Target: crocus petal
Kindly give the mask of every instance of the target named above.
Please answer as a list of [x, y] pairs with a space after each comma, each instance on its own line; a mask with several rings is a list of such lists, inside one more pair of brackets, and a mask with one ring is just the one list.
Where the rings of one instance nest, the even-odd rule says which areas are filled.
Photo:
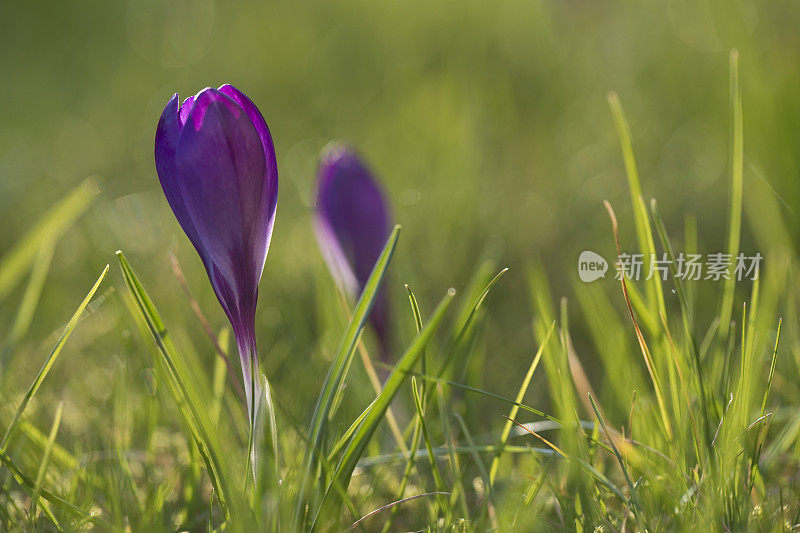
[[227, 282], [236, 301], [226, 301], [232, 321], [254, 313], [257, 286], [263, 267], [266, 252], [258, 249], [265, 238], [262, 233], [271, 233], [272, 221], [267, 219], [263, 205], [268, 202], [266, 182], [266, 158], [261, 141], [249, 118], [233, 100], [214, 89], [206, 89], [196, 96], [179, 139], [176, 161], [180, 187], [188, 211], [213, 266], [214, 276], [220, 275]]
[[[274, 153], [274, 148], [272, 138], [266, 122], [261, 113], [248, 97], [235, 87], [229, 84], [224, 84], [218, 90], [235, 101], [245, 112], [258, 133], [264, 148], [265, 153]], [[277, 166], [273, 160], [272, 168], [267, 168], [268, 172], [267, 179], [270, 183], [271, 187], [277, 187]]]
[[179, 119], [181, 127], [185, 124], [190, 110], [191, 110], [193, 103], [195, 99], [195, 96], [190, 96], [184, 100], [180, 107], [179, 114]]
[[[319, 175], [315, 225], [317, 237], [324, 257], [334, 277], [341, 286], [354, 297], [363, 289], [390, 233], [390, 214], [382, 192], [370, 172], [355, 153], [339, 145], [327, 149], [322, 158]], [[388, 301], [384, 290], [380, 290], [369, 319], [380, 339], [385, 356], [388, 344]]]
[[335, 232], [326, 219], [318, 213], [314, 221], [314, 230], [324, 259], [336, 283], [347, 293], [351, 295], [357, 294], [359, 290], [359, 284], [348, 258], [340, 245]]
[[[219, 91], [233, 99], [244, 111], [257, 131], [266, 155], [266, 175], [267, 189], [266, 204], [261, 207], [268, 212], [264, 215], [270, 220], [274, 219], [277, 204], [278, 186], [278, 179], [277, 160], [275, 156], [275, 151], [272, 139], [267, 123], [258, 109], [246, 95], [230, 84], [220, 86]], [[269, 245], [271, 231], [261, 234], [267, 236], [266, 242], [259, 243], [259, 247], [263, 247], [265, 256]]]
[[318, 215], [333, 234], [342, 252], [346, 256], [361, 289], [367, 280], [390, 232], [388, 208], [381, 191], [367, 168], [353, 152], [341, 147], [334, 147], [324, 157], [321, 165], [317, 203]]
[[157, 128], [155, 142], [155, 160], [157, 172], [165, 196], [179, 223], [205, 263], [207, 255], [202, 243], [198, 237], [196, 228], [187, 210], [181, 191], [176, 166], [176, 153], [182, 125], [180, 120], [178, 107], [179, 97], [177, 93], [169, 100], [162, 113]]

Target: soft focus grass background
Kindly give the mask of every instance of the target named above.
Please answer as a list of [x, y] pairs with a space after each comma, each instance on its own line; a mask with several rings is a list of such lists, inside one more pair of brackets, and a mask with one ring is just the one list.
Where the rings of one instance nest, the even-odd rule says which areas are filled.
[[[743, 252], [761, 251], [767, 265], [793, 263], [798, 246], [800, 73], [798, 64], [800, 5], [789, 2], [679, 0], [640, 2], [529, 1], [487, 2], [268, 2], [158, 1], [4, 2], [0, 7], [0, 255], [12, 248], [49, 209], [82, 182], [93, 203], [59, 239], [29, 326], [17, 340], [12, 333], [27, 281], [25, 269], [1, 296], [0, 338], [7, 338], [2, 379], [3, 425], [55, 342], [58, 333], [103, 266], [112, 262], [112, 271], [26, 416], [46, 434], [59, 401], [65, 405], [57, 443], [79, 456], [100, 457], [111, 443], [131, 451], [143, 448], [153, 364], [122, 297], [126, 290], [112, 253], [123, 248], [181, 346], [196, 351], [210, 377], [215, 355], [170, 268], [169, 252], [178, 256], [192, 291], [215, 330], [227, 326], [195, 253], [176, 223], [158, 186], [152, 152], [155, 124], [172, 92], [187, 96], [208, 85], [236, 84], [262, 109], [276, 142], [280, 180], [277, 222], [261, 288], [257, 330], [262, 364], [289, 420], [304, 428], [331, 354], [346, 323], [310, 228], [317, 153], [331, 139], [352, 141], [384, 183], [403, 231], [387, 284], [395, 302], [398, 353], [411, 341], [415, 329], [401, 284], [410, 283], [427, 313], [449, 285], [463, 290], [485, 259], [511, 269], [491, 294], [470, 365], [454, 375], [469, 384], [513, 398], [538, 344], [533, 337], [528, 268], [541, 264], [554, 298], [568, 297], [572, 341], [594, 387], [602, 393], [606, 377], [591, 330], [576, 299], [578, 253], [589, 248], [611, 258], [615, 247], [602, 201], [608, 199], [618, 212], [624, 249], [634, 249], [633, 219], [618, 139], [605, 97], [608, 89], [618, 92], [631, 124], [644, 195], [655, 198], [678, 251], [683, 250], [684, 217], [696, 217], [701, 252], [723, 251], [729, 210], [730, 142], [728, 50], [741, 51], [745, 144]], [[458, 393], [454, 404], [475, 434], [498, 433], [508, 406]], [[795, 305], [795, 284], [775, 282], [765, 319], [772, 324]], [[702, 333], [715, 314], [720, 284], [702, 284], [697, 314]], [[795, 360], [787, 355], [778, 361], [785, 402], [800, 398]], [[547, 410], [551, 405], [543, 375], [535, 375], [526, 403]], [[169, 440], [181, 438], [178, 422], [162, 430], [164, 469], [170, 470]], [[609, 280], [596, 282], [620, 312], [625, 306], [618, 285]], [[628, 407], [608, 402], [613, 425], [624, 425]], [[370, 389], [354, 386], [349, 401], [361, 411]], [[797, 353], [794, 322], [784, 323], [787, 352]], [[636, 351], [633, 329], [625, 329], [619, 342]], [[641, 356], [622, 360], [644, 376]], [[744, 283], [733, 307], [736, 316], [750, 285]]]

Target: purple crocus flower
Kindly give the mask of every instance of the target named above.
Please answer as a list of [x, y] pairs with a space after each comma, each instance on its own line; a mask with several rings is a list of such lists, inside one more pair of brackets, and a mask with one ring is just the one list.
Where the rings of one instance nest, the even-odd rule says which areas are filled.
[[[340, 144], [332, 144], [323, 151], [319, 173], [315, 223], [317, 239], [327, 264], [337, 282], [351, 296], [356, 297], [363, 289], [390, 233], [390, 215], [388, 205], [378, 184], [369, 170], [354, 151]], [[389, 333], [389, 313], [387, 296], [382, 288], [377, 297], [370, 316], [370, 321], [379, 338], [383, 355], [387, 356]]]
[[181, 102], [177, 93], [169, 100], [159, 120], [155, 140], [155, 160], [157, 172], [165, 195], [178, 221], [200, 256], [214, 291], [234, 330], [242, 368], [248, 412], [252, 424], [255, 415], [253, 406], [261, 391], [255, 335], [255, 316], [258, 288], [272, 234], [277, 201], [278, 181], [276, 158], [272, 139], [266, 123], [258, 109], [242, 92], [230, 85], [223, 85], [219, 89], [207, 88]]

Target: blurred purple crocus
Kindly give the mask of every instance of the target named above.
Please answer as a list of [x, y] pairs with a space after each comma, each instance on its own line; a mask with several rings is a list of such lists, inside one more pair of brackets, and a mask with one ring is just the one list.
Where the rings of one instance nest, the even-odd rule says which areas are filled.
[[[323, 151], [319, 173], [316, 205], [315, 228], [318, 242], [327, 264], [338, 284], [351, 296], [356, 297], [361, 293], [384, 246], [391, 230], [389, 208], [381, 189], [370, 171], [354, 151], [340, 144], [331, 144]], [[386, 293], [381, 289], [376, 299], [370, 317], [370, 321], [379, 339], [383, 356], [388, 355], [389, 333], [389, 311]]]
[[278, 182], [276, 158], [272, 139], [264, 118], [248, 97], [231, 85], [222, 85], [219, 89], [207, 88], [181, 102], [177, 93], [169, 100], [160, 117], [155, 138], [155, 160], [157, 172], [165, 195], [178, 221], [200, 256], [214, 291], [234, 330], [243, 374], [248, 412], [252, 424], [255, 418], [254, 407], [261, 392], [261, 375], [259, 370], [255, 334], [255, 317], [258, 288], [272, 234], [277, 202]]

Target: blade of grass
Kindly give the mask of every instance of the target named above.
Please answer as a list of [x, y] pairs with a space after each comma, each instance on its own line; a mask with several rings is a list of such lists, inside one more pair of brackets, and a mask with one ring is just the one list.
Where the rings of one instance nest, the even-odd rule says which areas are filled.
[[212, 439], [209, 424], [201, 414], [206, 412], [199, 409], [191, 396], [183, 377], [177, 366], [176, 351], [167, 333], [167, 328], [149, 296], [122, 252], [117, 250], [116, 254], [120, 263], [125, 281], [142, 317], [146, 324], [162, 356], [169, 389], [177, 403], [184, 420], [201, 455], [221, 505], [226, 512], [232, 508], [235, 516], [241, 516], [239, 510], [240, 502], [238, 497], [233, 497], [224, 475], [222, 460], [217, 447]]
[[473, 314], [474, 302], [485, 290], [487, 284], [496, 276], [496, 262], [492, 260], [486, 260], [481, 263], [476, 271], [471, 278], [466, 288], [460, 293], [464, 299], [463, 303], [459, 308], [455, 315], [453, 323], [453, 337], [455, 338], [468, 322]]
[[531, 430], [514, 419], [513, 423], [540, 440], [558, 455], [567, 460], [576, 464], [604, 487], [616, 496], [623, 504], [627, 505], [631, 504], [620, 489], [613, 484], [607, 477], [590, 464], [579, 458], [570, 456], [566, 454], [558, 447], [537, 433]]
[[[224, 358], [218, 357], [215, 360], [212, 381], [213, 400], [210, 412], [210, 420], [215, 426], [219, 421], [220, 416], [222, 409], [225, 390], [226, 377], [229, 368], [226, 364]], [[219, 336], [219, 344], [224, 353], [228, 354], [228, 345], [229, 329], [223, 328]], [[233, 380], [238, 384], [239, 380]], [[243, 396], [239, 398], [243, 402]]]
[[143, 498], [138, 488], [128, 459], [125, 454], [125, 451], [119, 446], [115, 446], [115, 448], [117, 463], [121, 472], [124, 483], [123, 484], [129, 493], [133, 496], [138, 514], [143, 514], [145, 510], [144, 505]]
[[[679, 299], [683, 327], [686, 340], [694, 365], [696, 380], [695, 380], [700, 400], [703, 419], [703, 443], [707, 442], [710, 432], [710, 413], [707, 405], [705, 379], [698, 346], [697, 347], [693, 323], [693, 311], [688, 302], [682, 279], [678, 274], [675, 255], [664, 224], [659, 214], [656, 201], [654, 198], [651, 202], [651, 210], [662, 247], [666, 252], [670, 261], [676, 293]], [[662, 315], [662, 323], [668, 338], [670, 334], [666, 321]], [[677, 357], [678, 352], [674, 350], [676, 367], [680, 373]], [[682, 382], [681, 388], [685, 388]]]
[[[620, 280], [624, 297], [643, 357], [653, 385], [661, 416], [663, 426], [665, 430], [668, 440], [672, 440], [673, 432], [669, 417], [666, 410], [666, 406], [662, 392], [661, 383], [658, 372], [631, 305], [625, 276], [620, 276]], [[619, 234], [616, 216], [612, 207], [608, 201], [603, 201], [606, 208], [612, 224], [612, 229], [618, 254], [621, 250], [619, 239]]]
[[[327, 517], [329, 508], [337, 508], [334, 487], [346, 488], [349, 484], [352, 473], [379, 423], [383, 418], [387, 408], [421, 355], [423, 349], [438, 328], [455, 294], [455, 289], [450, 289], [435, 309], [428, 323], [417, 338], [398, 361], [394, 369], [384, 384], [384, 388], [345, 450], [331, 482], [326, 490], [317, 515]], [[311, 530], [317, 522], [316, 518]]]
[[[421, 332], [423, 328], [423, 324], [421, 314], [418, 303], [412, 290], [408, 284], [405, 284], [404, 286], [408, 294], [413, 317], [417, 334]], [[420, 357], [420, 367], [421, 373], [425, 374], [427, 371], [427, 360], [425, 351], [424, 349]], [[422, 396], [425, 399], [425, 384], [423, 380], [420, 384]]]
[[[708, 451], [705, 447], [705, 434], [701, 437], [699, 429], [696, 422], [688, 392], [688, 386], [685, 381], [677, 348], [665, 322], [664, 324], [665, 330], [673, 358], [673, 361], [680, 385], [679, 389], [686, 405], [686, 413], [688, 413], [692, 438], [697, 459], [702, 464], [708, 464], [704, 454]], [[680, 414], [679, 410], [676, 414]], [[629, 428], [632, 426], [630, 422]], [[633, 409], [632, 404], [631, 413]]]
[[619, 365], [620, 361], [631, 361], [636, 355], [631, 346], [628, 330], [624, 321], [626, 317], [619, 314], [604, 286], [583, 283], [578, 280], [573, 282], [573, 289], [577, 297], [584, 321], [588, 328], [593, 347], [597, 355], [597, 361], [603, 368], [604, 383], [603, 389], [609, 393], [604, 396], [605, 404], [614, 406], [615, 412], [623, 412], [630, 409], [631, 390], [640, 390], [648, 386], [644, 380], [640, 365], [625, 364]]
[[776, 365], [778, 349], [781, 334], [782, 318], [778, 319], [776, 338], [771, 359], [767, 383], [761, 405], [760, 416], [764, 416], [769, 395], [771, 389]]
[[[453, 381], [431, 375], [425, 375], [409, 370], [408, 374], [431, 383], [438, 383], [483, 395], [487, 397], [499, 400], [509, 404], [518, 406], [521, 409], [545, 418], [560, 425], [562, 424], [558, 419], [544, 412], [503, 396], [487, 391]], [[386, 368], [392, 368], [388, 365], [385, 365]]]
[[[45, 475], [50, 462], [50, 457], [60, 425], [63, 411], [63, 400], [58, 405], [47, 443], [40, 465], [35, 482], [35, 486], [31, 501], [31, 508], [29, 512], [31, 520], [35, 519], [36, 511], [36, 505], [40, 497], [43, 486]], [[55, 524], [58, 529], [62, 530], [60, 525], [56, 520]]]
[[8, 366], [8, 361], [14, 349], [27, 332], [29, 328], [39, 301], [47, 274], [49, 270], [54, 250], [54, 242], [46, 237], [42, 242], [32, 268], [30, 277], [11, 329], [4, 344], [0, 361], [0, 374], [4, 379], [5, 375], [4, 369]]
[[348, 428], [336, 442], [332, 447], [327, 457], [327, 461], [332, 464], [335, 460], [337, 455], [339, 455], [351, 438], [376, 401], [377, 396], [361, 414], [355, 419]]
[[[358, 353], [364, 369], [376, 395], [380, 392], [381, 384], [364, 342], [360, 338], [357, 347]], [[398, 447], [403, 451], [407, 451], [402, 432], [391, 408], [387, 413], [387, 423]], [[346, 315], [348, 321], [352, 319], [346, 295], [342, 289], [339, 292], [343, 310]], [[343, 387], [339, 389], [336, 400], [333, 404], [337, 405], [343, 393]], [[331, 412], [335, 412], [335, 407]], [[347, 375], [347, 370], [344, 375]]]
[[508, 271], [508, 268], [504, 268], [499, 272], [489, 281], [468, 312], [461, 326], [458, 330], [446, 353], [445, 360], [440, 367], [436, 375], [440, 377], [444, 375], [445, 372], [453, 360], [457, 352], [456, 348], [461, 344], [482, 305], [494, 284], [498, 282], [503, 275]]
[[[452, 508], [457, 498], [461, 509], [461, 518], [470, 523], [470, 517], [465, 496], [465, 491], [460, 466], [457, 455], [455, 452], [455, 441], [452, 432], [446, 407], [441, 385], [437, 385], [437, 402], [439, 410], [439, 416], [442, 427], [442, 433], [446, 446], [449, 451], [449, 458], [452, 471], [452, 480], [453, 487], [451, 491], [450, 507], [447, 514], [452, 515]], [[446, 523], [450, 523], [450, 519], [446, 518]]]
[[650, 530], [646, 520], [642, 514], [643, 512], [637, 489], [630, 476], [625, 463], [616, 445], [614, 440], [607, 427], [604, 419], [598, 408], [593, 396], [589, 394], [591, 405], [618, 462], [628, 485], [631, 495], [631, 507], [637, 520], [640, 524], [640, 528], [645, 531]]
[[[366, 457], [362, 458], [358, 463], [358, 468], [365, 468], [407, 461], [409, 457], [409, 453], [395, 452], [389, 454]], [[461, 444], [453, 447], [453, 451], [457, 454], [471, 454], [474, 452], [480, 454], [494, 454], [497, 450], [497, 444], [476, 444], [474, 447]], [[526, 445], [507, 445], [504, 449], [504, 453], [523, 454], [527, 454], [534, 453], [547, 456], [553, 456], [557, 454], [551, 448], [536, 448]], [[437, 457], [442, 457], [449, 456], [450, 450], [448, 447], [439, 446], [433, 448], [432, 453]], [[428, 456], [428, 450], [419, 450], [414, 454], [414, 459], [422, 459]]]
[[34, 260], [41, 247], [44, 240], [54, 242], [85, 212], [99, 192], [99, 188], [94, 178], [87, 178], [63, 199], [51, 208], [0, 260], [0, 301], [4, 299], [17, 284]]
[[[18, 423], [18, 430], [26, 435], [32, 444], [44, 451], [48, 445], [48, 437], [38, 428], [26, 420], [20, 420]], [[79, 459], [57, 443], [54, 443], [51, 451], [52, 459], [60, 464], [67, 469], [73, 470], [79, 467]], [[81, 475], [87, 475], [84, 477], [91, 478], [84, 471]]]
[[[280, 462], [277, 425], [272, 395], [272, 391], [266, 376], [262, 372], [262, 393], [256, 413], [256, 426], [253, 432], [253, 455], [255, 459], [254, 463], [257, 469], [256, 474], [254, 498], [255, 502], [256, 516], [266, 515], [269, 524], [261, 524], [271, 531], [278, 531], [280, 522], [279, 505], [281, 488], [280, 475]], [[269, 509], [265, 512], [260, 509], [262, 497], [268, 498]]]
[[[488, 281], [479, 293], [479, 280], [485, 279], [484, 272], [488, 266], [494, 265], [489, 261], [482, 263], [481, 268], [472, 285], [469, 292], [476, 296], [471, 304], [467, 303], [461, 308], [456, 322], [457, 326], [454, 330], [453, 339], [449, 344], [446, 350], [445, 360], [440, 366], [436, 376], [440, 378], [444, 375], [459, 352], [459, 347], [465, 342], [482, 305], [494, 284], [507, 272], [509, 268], [504, 268]], [[415, 305], [417, 315], [419, 311], [416, 300], [411, 293], [412, 312]], [[428, 401], [431, 392], [427, 391], [423, 399], [423, 404]], [[419, 324], [421, 324], [421, 318], [419, 318]], [[418, 317], [414, 317], [416, 322]]]
[[309, 432], [309, 443], [300, 473], [299, 490], [293, 518], [294, 527], [298, 530], [305, 529], [305, 515], [307, 507], [311, 477], [316, 467], [318, 456], [325, 455], [322, 446], [330, 411], [344, 378], [347, 367], [352, 359], [355, 346], [361, 333], [393, 254], [399, 237], [400, 226], [395, 226], [380, 255], [354, 309], [352, 318], [339, 344], [317, 400]]
[[[513, 405], [509, 413], [508, 418], [501, 433], [498, 445], [498, 451], [493, 458], [489, 471], [489, 488], [493, 488], [503, 449], [507, 443], [514, 424], [512, 420], [515, 419], [519, 411], [519, 406]], [[546, 346], [555, 327], [555, 322], [553, 322], [546, 335], [545, 339], [540, 345], [525, 376], [515, 399], [516, 403], [521, 403], [528, 389], [530, 383]]]
[[58, 357], [91, 299], [94, 295], [109, 270], [109, 265], [106, 265], [95, 283], [77, 309], [68, 323], [58, 342], [34, 380], [17, 409], [11, 421], [8, 426], [0, 444], [0, 448], [5, 450], [11, 435], [32, 398], [36, 393]]
[[[630, 127], [618, 96], [615, 92], [611, 91], [607, 96], [619, 138], [625, 167], [634, 215], [635, 228], [640, 252], [644, 255], [644, 268], [649, 274], [655, 251], [652, 229], [642, 197], [642, 193], [639, 175], [632, 145], [632, 139]], [[647, 285], [647, 293], [652, 315], [656, 315], [656, 311], [666, 314], [666, 310], [661, 283], [661, 278], [657, 275], [653, 275]]]
[[652, 334], [656, 334], [658, 330], [657, 320], [651, 311], [649, 304], [645, 297], [634, 284], [629, 284], [627, 288], [633, 309], [635, 310], [640, 321], [643, 325], [645, 330]]
[[485, 509], [488, 514], [492, 529], [497, 531], [498, 525], [495, 507], [495, 499], [493, 487], [490, 481], [490, 476], [485, 464], [477, 450], [475, 443], [463, 418], [457, 413], [454, 414], [460, 426], [468, 445], [471, 450], [471, 456], [477, 467], [483, 484], [486, 491]]
[[[445, 485], [434, 453], [429, 431], [425, 418], [425, 407], [416, 381], [412, 376], [412, 394], [418, 418], [420, 422], [422, 433], [422, 438], [427, 452], [432, 474], [437, 491], [443, 491]], [[439, 507], [447, 514], [448, 510], [441, 498], [437, 500]], [[445, 446], [445, 449], [450, 452], [449, 446]]]
[[[90, 512], [86, 511], [51, 492], [47, 489], [41, 487], [39, 505], [43, 504], [42, 499], [59, 507], [65, 509], [78, 516], [99, 525], [103, 525], [104, 521]], [[22, 470], [7, 454], [4, 450], [0, 449], [0, 461], [14, 476], [18, 482], [29, 494], [33, 494], [36, 485], [34, 480], [25, 474]], [[109, 523], [103, 527], [110, 527]]]
[[354, 529], [364, 521], [374, 516], [379, 513], [391, 508], [393, 509], [400, 504], [426, 497], [448, 495], [448, 492], [430, 492], [404, 498], [383, 506], [365, 515], [351, 525], [348, 529], [348, 531]]
[[776, 363], [782, 323], [782, 317], [778, 321], [776, 337], [771, 360], [767, 383], [762, 401], [759, 418], [764, 420], [757, 436], [755, 450], [751, 464], [750, 470], [748, 492], [752, 489], [757, 467], [762, 453], [768, 425], [766, 414], [766, 408], [769, 395], [772, 385]]
[[[543, 265], [538, 264], [529, 271], [529, 281], [528, 285], [530, 298], [533, 308], [533, 330], [536, 341], [545, 346], [542, 356], [548, 392], [552, 403], [552, 409], [558, 419], [565, 423], [561, 436], [561, 446], [567, 449], [567, 453], [574, 455], [580, 445], [577, 432], [570, 429], [568, 423], [577, 412], [578, 406], [572, 379], [567, 380], [563, 378], [571, 375], [566, 339], [566, 323], [561, 323], [558, 337], [560, 342], [553, 344], [545, 344], [544, 340], [551, 325], [556, 321], [552, 299]], [[570, 475], [574, 482], [576, 476]]]
[[[732, 49], [729, 56], [731, 130], [731, 185], [729, 218], [727, 226], [727, 252], [734, 260], [739, 250], [742, 214], [743, 182], [744, 165], [743, 138], [743, 122], [742, 99], [739, 77], [739, 55], [738, 50]], [[735, 285], [735, 278], [731, 276], [724, 281], [723, 292], [718, 315], [720, 319], [720, 338], [724, 343], [728, 333], [733, 309]]]
[[[411, 439], [411, 445], [395, 500], [400, 501], [404, 498], [406, 489], [415, 463], [415, 458], [421, 444], [422, 421], [417, 410], [413, 420], [413, 429]], [[408, 294], [413, 318], [417, 335], [421, 332], [423, 325], [421, 314], [418, 303], [410, 286], [406, 283], [404, 286]], [[391, 529], [392, 524], [399, 507], [393, 507], [380, 533], [388, 533]], [[420, 367], [422, 375], [426, 373], [427, 365], [425, 349], [420, 357]], [[425, 384], [424, 380], [419, 383], [421, 390], [421, 395], [424, 399], [425, 395], [424, 389]], [[412, 395], [416, 394], [415, 389], [417, 384], [412, 377]]]

